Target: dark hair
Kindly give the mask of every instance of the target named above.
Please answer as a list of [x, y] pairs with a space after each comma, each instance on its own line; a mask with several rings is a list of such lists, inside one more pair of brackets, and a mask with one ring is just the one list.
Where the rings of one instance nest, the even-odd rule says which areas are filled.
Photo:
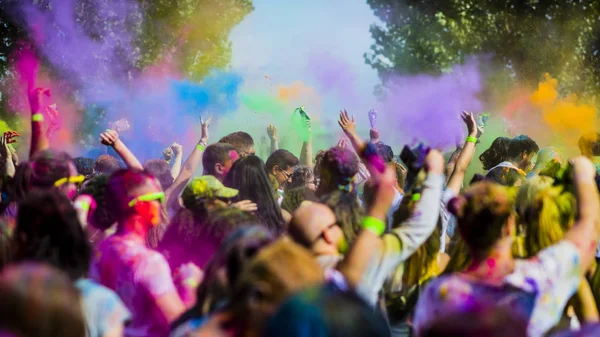
[[336, 190], [331, 193], [321, 198], [321, 202], [329, 207], [334, 213], [339, 225], [341, 228], [348, 243], [352, 243], [361, 229], [362, 221], [366, 214], [355, 194], [340, 190]]
[[13, 252], [12, 245], [12, 240], [5, 226], [0, 227], [0, 272], [12, 259]]
[[359, 170], [359, 163], [357, 155], [349, 149], [340, 147], [334, 147], [325, 152], [319, 166], [320, 178], [320, 183], [316, 194], [320, 197], [342, 187], [352, 184], [352, 180]]
[[315, 202], [319, 200], [318, 199], [315, 192], [311, 190], [306, 187], [298, 187], [291, 189], [286, 189], [284, 193], [283, 198], [281, 205], [281, 208], [285, 210], [291, 214], [301, 205], [303, 201], [311, 201]]
[[143, 185], [148, 181], [155, 178], [147, 172], [128, 169], [123, 169], [115, 172], [108, 181], [105, 192], [106, 204], [109, 212], [113, 212], [117, 221], [128, 216], [132, 210], [128, 205], [131, 192]]
[[252, 137], [246, 132], [239, 131], [230, 134], [220, 139], [218, 143], [226, 143], [232, 145], [235, 149], [240, 155], [247, 152], [249, 148], [254, 146], [254, 141]]
[[225, 237], [235, 230], [239, 228], [256, 224], [256, 217], [248, 213], [235, 208], [229, 207], [215, 210], [208, 214], [208, 218], [197, 218], [191, 210], [185, 209], [180, 210], [168, 227], [159, 245], [159, 249], [167, 258], [170, 264], [174, 269], [187, 262], [192, 261], [200, 268], [204, 268], [204, 266], [221, 244]]
[[105, 195], [106, 189], [109, 179], [109, 177], [105, 175], [99, 175], [90, 179], [82, 189], [81, 188], [80, 194], [88, 194], [92, 196], [96, 203], [96, 208], [91, 217], [91, 224], [96, 228], [102, 230], [107, 230], [116, 222], [116, 218], [112, 211], [109, 211]]
[[281, 170], [285, 170], [291, 167], [297, 166], [299, 162], [298, 158], [294, 156], [291, 152], [283, 149], [279, 149], [272, 153], [269, 157], [266, 162], [266, 169], [270, 174], [276, 164]]
[[70, 156], [64, 152], [56, 152], [52, 150], [45, 150], [35, 154], [31, 160], [32, 173], [31, 184], [33, 188], [42, 188], [44, 189], [53, 188], [56, 181], [70, 176], [70, 166], [73, 162]]
[[34, 190], [20, 203], [17, 218], [17, 223], [13, 237], [16, 246], [14, 262], [31, 261], [48, 263], [66, 272], [72, 280], [86, 276], [89, 268], [91, 252], [86, 236], [78, 219], [77, 213], [70, 200], [57, 190], [48, 190], [44, 191]]
[[484, 180], [485, 178], [486, 177], [480, 174], [474, 174], [469, 184], [469, 185], [473, 185], [473, 184]]
[[377, 152], [383, 159], [385, 163], [390, 163], [392, 162], [394, 158], [394, 154], [392, 148], [388, 145], [385, 144], [381, 142], [377, 143], [375, 146]]
[[167, 190], [173, 183], [174, 179], [171, 173], [169, 164], [165, 160], [159, 159], [152, 159], [145, 162], [143, 166], [145, 171], [146, 171], [156, 178], [160, 183], [163, 190]]
[[78, 173], [87, 177], [93, 176], [94, 172], [95, 161], [91, 158], [78, 157], [73, 159], [74, 162], [77, 168]]
[[501, 185], [508, 186], [515, 186], [517, 182], [526, 180], [526, 177], [516, 169], [507, 167], [497, 167], [487, 173], [485, 177], [485, 180], [493, 182]]
[[501, 137], [496, 138], [488, 150], [484, 151], [479, 157], [485, 170], [490, 170], [502, 162], [516, 158], [523, 154], [536, 153], [539, 151], [539, 147], [536, 142], [527, 136], [521, 135], [512, 139]]
[[285, 185], [286, 192], [288, 190], [305, 187], [310, 181], [315, 179], [313, 171], [311, 167], [307, 166], [296, 166], [291, 176], [291, 181]]
[[578, 146], [580, 150], [582, 155], [589, 156], [600, 156], [600, 133], [591, 133], [581, 136], [578, 142]]
[[32, 184], [33, 170], [31, 164], [28, 162], [23, 162], [17, 166], [14, 177], [10, 180], [7, 186], [7, 193], [8, 193], [10, 202], [20, 202], [28, 194], [31, 189]]
[[231, 151], [235, 151], [235, 149], [232, 145], [225, 143], [216, 143], [208, 146], [205, 150], [202, 158], [203, 174], [216, 176], [215, 168], [214, 168], [217, 163], [224, 164], [226, 161], [231, 159], [230, 156]]
[[427, 325], [419, 334], [419, 336], [426, 337], [453, 337], [457, 336], [466, 337], [502, 337], [506, 336], [517, 337], [527, 337], [527, 321], [523, 318], [505, 309], [490, 306], [485, 308], [478, 308], [478, 310], [470, 310], [466, 312], [449, 312], [437, 318]]
[[84, 313], [81, 304], [81, 294], [70, 279], [58, 270], [42, 264], [26, 263], [8, 267], [0, 277], [0, 329], [0, 333], [6, 333], [11, 336], [28, 337], [53, 337], [57, 336], [66, 337], [76, 337], [85, 336], [86, 332]]
[[460, 195], [452, 199], [448, 204], [448, 210], [456, 217], [458, 228], [462, 238], [472, 251], [477, 254], [485, 254], [502, 236], [502, 230], [507, 220], [511, 215], [513, 211], [514, 195], [511, 194], [507, 187], [496, 184], [488, 181], [484, 181], [473, 185]]
[[[202, 317], [212, 312], [230, 298], [233, 287], [237, 281], [239, 276], [246, 265], [259, 250], [271, 243], [275, 240], [275, 235], [262, 226], [250, 226], [238, 229], [230, 234], [221, 244], [206, 266], [203, 281], [197, 289], [197, 297], [196, 304], [174, 322], [171, 326], [173, 330], [183, 323], [189, 320]], [[220, 276], [224, 268], [226, 279], [224, 280]]]
[[382, 315], [375, 310], [354, 291], [342, 291], [335, 285], [330, 283], [319, 287], [303, 290], [286, 301], [268, 322], [264, 336], [271, 337], [280, 336], [293, 337], [297, 336], [342, 337], [360, 337], [364, 336], [377, 337], [391, 336], [388, 325]]
[[258, 209], [256, 213], [260, 223], [264, 225], [269, 229], [280, 234], [284, 231], [285, 222], [282, 216], [281, 209], [274, 198], [268, 176], [263, 161], [257, 156], [251, 155], [239, 159], [234, 163], [224, 182], [227, 187], [237, 189], [239, 193], [235, 200], [250, 200], [257, 204]]
[[122, 168], [118, 159], [110, 155], [106, 155], [102, 155], [97, 158], [95, 165], [95, 171], [100, 174], [110, 175]]

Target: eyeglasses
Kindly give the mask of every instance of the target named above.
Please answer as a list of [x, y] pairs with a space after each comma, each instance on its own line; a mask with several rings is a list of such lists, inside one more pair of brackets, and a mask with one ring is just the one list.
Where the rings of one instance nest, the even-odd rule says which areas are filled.
[[278, 167], [279, 170], [283, 175], [286, 181], [291, 181], [292, 176], [293, 175], [288, 172]]
[[82, 175], [77, 175], [79, 176], [73, 176], [62, 178], [56, 181], [54, 184], [55, 187], [59, 187], [67, 183], [73, 183], [80, 184], [84, 182], [86, 178], [86, 177]]
[[144, 202], [158, 200], [162, 203], [164, 203], [165, 196], [164, 192], [153, 192], [155, 193], [150, 193], [143, 195], [139, 196], [135, 198], [129, 202], [128, 206], [131, 207], [135, 206], [136, 204], [140, 202]]

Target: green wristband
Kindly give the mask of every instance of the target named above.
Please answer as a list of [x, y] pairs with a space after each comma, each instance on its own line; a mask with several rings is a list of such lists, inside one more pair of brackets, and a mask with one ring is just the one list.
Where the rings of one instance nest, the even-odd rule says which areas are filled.
[[206, 147], [204, 146], [206, 145], [200, 144], [199, 144], [196, 146], [197, 150], [202, 151], [204, 151]]
[[362, 228], [371, 232], [378, 236], [380, 236], [384, 233], [385, 229], [385, 222], [377, 218], [369, 216], [366, 216], [363, 220], [362, 224]]
[[76, 201], [74, 204], [75, 208], [77, 208], [81, 209], [85, 211], [89, 211], [91, 206], [90, 205], [88, 202], [84, 201]]
[[468, 142], [477, 143], [478, 141], [477, 137], [469, 136], [466, 138], [466, 142]]
[[44, 120], [44, 115], [40, 113], [37, 113], [32, 115], [32, 122], [43, 122]]

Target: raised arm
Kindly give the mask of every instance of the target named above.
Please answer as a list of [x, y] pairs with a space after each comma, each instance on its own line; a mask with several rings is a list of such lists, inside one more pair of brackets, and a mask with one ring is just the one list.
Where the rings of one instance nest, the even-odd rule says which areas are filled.
[[12, 178], [15, 175], [16, 171], [15, 163], [13, 159], [13, 153], [9, 144], [17, 142], [16, 137], [20, 137], [18, 133], [14, 131], [6, 131], [0, 141], [0, 153], [4, 162], [4, 176]]
[[572, 172], [577, 202], [577, 208], [578, 212], [576, 221], [573, 227], [565, 234], [564, 238], [574, 244], [577, 248], [579, 252], [581, 264], [580, 272], [584, 273], [588, 270], [595, 256], [598, 239], [600, 235], [600, 201], [595, 180], [596, 171], [594, 166], [590, 160], [584, 157], [578, 157], [571, 160], [573, 168]]
[[113, 148], [121, 158], [124, 162], [128, 168], [138, 170], [143, 170], [143, 166], [132, 152], [128, 148], [119, 138], [119, 134], [114, 130], [109, 129], [100, 134], [101, 141], [104, 145], [113, 147]]
[[177, 143], [173, 143], [170, 147], [175, 157], [173, 164], [171, 168], [171, 174], [174, 179], [176, 179], [179, 175], [181, 171], [182, 163], [183, 159], [182, 158], [182, 147], [181, 145]]
[[307, 140], [303, 141], [299, 160], [301, 165], [312, 167], [313, 165], [313, 159], [312, 136], [312, 126], [310, 120], [306, 120], [306, 124], [308, 133], [308, 137]]
[[269, 156], [277, 150], [279, 149], [279, 140], [277, 130], [277, 128], [273, 125], [272, 124], [267, 127], [267, 133], [270, 139], [270, 145], [271, 143], [270, 149]]
[[204, 121], [200, 117], [202, 132], [200, 140], [194, 148], [192, 152], [183, 165], [180, 173], [177, 177], [172, 185], [165, 191], [166, 199], [166, 205], [168, 209], [176, 209], [179, 204], [179, 196], [191, 177], [197, 169], [201, 162], [203, 152], [208, 144], [209, 134], [208, 130], [212, 117]]
[[473, 114], [463, 111], [461, 116], [467, 127], [468, 131], [468, 136], [461, 152], [457, 160], [452, 173], [450, 177], [446, 188], [457, 194], [459, 193], [464, 179], [465, 173], [472, 160], [475, 150], [477, 140], [479, 135], [477, 125]]
[[47, 135], [43, 130], [44, 116], [41, 110], [42, 106], [42, 97], [51, 95], [48, 89], [40, 88], [36, 88], [29, 92], [28, 95], [31, 111], [31, 137], [30, 158], [34, 156], [38, 152], [48, 149], [50, 147]]
[[[370, 292], [378, 291], [378, 287], [382, 286], [385, 278], [398, 264], [410, 256], [433, 232], [439, 216], [440, 200], [443, 181], [443, 156], [437, 151], [431, 151], [426, 160], [426, 167], [428, 174], [420, 199], [413, 213], [403, 225], [393, 230], [392, 234], [387, 234], [380, 238], [384, 228], [384, 223], [394, 196], [395, 186], [395, 173], [393, 168], [388, 167], [383, 175], [374, 176], [377, 186], [375, 201], [369, 210], [361, 231], [340, 269], [350, 284], [357, 287], [366, 279], [379, 283], [367, 282], [367, 286], [374, 287], [377, 289], [365, 289]], [[373, 225], [376, 221], [380, 223], [380, 231], [373, 230]]]

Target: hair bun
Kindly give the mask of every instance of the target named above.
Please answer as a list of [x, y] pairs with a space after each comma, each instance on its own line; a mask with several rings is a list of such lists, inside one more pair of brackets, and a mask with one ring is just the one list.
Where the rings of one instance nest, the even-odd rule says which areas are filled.
[[466, 205], [466, 199], [462, 196], [458, 196], [453, 198], [448, 202], [447, 208], [450, 212], [452, 214], [456, 217], [459, 218], [463, 216], [464, 214], [464, 209]]

